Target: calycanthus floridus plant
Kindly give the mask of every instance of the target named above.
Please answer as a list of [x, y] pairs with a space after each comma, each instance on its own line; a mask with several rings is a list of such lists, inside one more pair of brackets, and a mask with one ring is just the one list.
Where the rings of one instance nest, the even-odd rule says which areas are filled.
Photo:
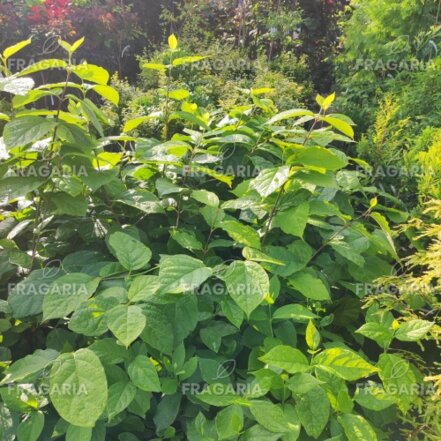
[[[99, 109], [100, 98], [118, 106], [118, 93], [108, 85], [109, 73], [94, 64], [73, 65], [72, 56], [81, 43], [59, 42], [67, 52], [66, 60], [46, 59], [13, 74], [8, 69], [8, 59], [32, 42], [28, 40], [3, 51], [0, 88], [9, 98], [9, 110], [0, 115], [4, 123], [1, 153], [0, 277], [2, 282], [0, 367], [1, 375], [0, 431], [2, 440], [33, 441], [51, 439], [87, 441], [164, 439], [181, 440], [337, 440], [364, 441], [388, 439], [388, 425], [417, 405], [422, 376], [411, 362], [391, 348], [394, 341], [418, 341], [428, 333], [433, 323], [421, 320], [400, 324], [390, 314], [372, 306], [365, 314], [361, 301], [376, 278], [389, 274], [397, 258], [387, 218], [388, 212], [360, 183], [350, 165], [368, 166], [331, 146], [337, 142], [351, 142], [354, 132], [349, 118], [329, 112], [335, 96], [318, 97], [319, 113], [300, 108], [278, 113], [264, 88], [244, 91], [244, 104], [227, 113], [209, 113], [191, 101], [191, 91], [172, 88], [170, 78], [177, 70], [193, 68], [202, 57], [177, 57], [178, 39], [169, 37], [170, 64], [146, 64], [164, 77], [163, 108], [154, 114], [127, 122], [121, 134], [113, 133], [107, 116]], [[163, 139], [143, 139], [135, 136], [138, 125], [153, 118], [163, 125]], [[53, 83], [36, 84], [40, 72], [64, 76]], [[171, 134], [169, 121], [180, 120], [183, 130]], [[364, 336], [379, 343], [373, 348], [365, 343]]]

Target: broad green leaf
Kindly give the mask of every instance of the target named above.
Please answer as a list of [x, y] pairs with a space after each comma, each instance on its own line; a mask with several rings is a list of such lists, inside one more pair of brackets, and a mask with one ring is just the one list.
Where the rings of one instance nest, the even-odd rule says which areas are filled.
[[[226, 184], [230, 187], [232, 186], [233, 177], [218, 172], [207, 167], [203, 167], [195, 164], [193, 164], [192, 168], [196, 173], [200, 173], [205, 174], [212, 177], [217, 180]], [[190, 171], [190, 175], [192, 173], [191, 169]]]
[[67, 123], [63, 121], [58, 124], [57, 131], [57, 137], [62, 140], [74, 145], [82, 149], [89, 148], [93, 146], [93, 141], [90, 135], [86, 131], [85, 129], [75, 124]]
[[72, 70], [77, 76], [83, 80], [92, 82], [101, 85], [105, 85], [109, 82], [110, 76], [108, 72], [103, 68], [92, 64], [85, 63], [77, 65], [72, 68]]
[[383, 353], [380, 356], [378, 364], [379, 371], [379, 375], [386, 391], [390, 391], [392, 395], [395, 399], [398, 406], [403, 413], [407, 413], [410, 408], [415, 402], [418, 396], [418, 382], [409, 362], [403, 358], [397, 355]]
[[317, 318], [319, 317], [307, 308], [299, 304], [289, 304], [291, 305], [286, 305], [279, 308], [275, 311], [273, 315], [273, 319], [278, 320], [290, 319], [296, 321], [302, 322], [306, 322], [313, 319]]
[[30, 44], [31, 44], [32, 40], [31, 38], [28, 39], [20, 42], [14, 45], [7, 48], [3, 51], [3, 57], [6, 62], [10, 57], [18, 52]]
[[299, 373], [288, 379], [287, 386], [294, 394], [298, 395], [306, 393], [323, 383], [323, 382], [319, 380], [311, 374], [307, 373]]
[[187, 426], [186, 434], [188, 441], [211, 441], [217, 437], [217, 433], [215, 425], [213, 421], [209, 422], [202, 412], [199, 412], [196, 417], [189, 422]]
[[112, 297], [97, 296], [83, 303], [76, 309], [69, 322], [68, 329], [78, 334], [81, 334], [92, 337], [99, 336], [108, 331], [108, 327], [106, 322], [105, 313], [107, 310], [119, 303], [119, 299]]
[[13, 101], [13, 107], [16, 109], [24, 106], [28, 104], [33, 103], [44, 97], [49, 96], [53, 96], [52, 92], [43, 90], [30, 90], [26, 95], [22, 96], [21, 95], [17, 95], [13, 98], [12, 103]]
[[71, 273], [60, 277], [53, 282], [44, 298], [43, 305], [43, 320], [45, 321], [56, 318], [61, 318], [65, 317], [74, 311], [83, 302], [90, 298], [96, 290], [100, 282], [100, 278], [95, 278], [83, 273]]
[[169, 316], [165, 313], [164, 308], [158, 305], [148, 304], [141, 304], [146, 320], [146, 325], [141, 335], [141, 339], [146, 343], [156, 349], [161, 353], [170, 354], [173, 352], [174, 344], [174, 326], [170, 321]]
[[32, 271], [29, 276], [12, 288], [9, 294], [8, 301], [10, 307], [14, 318], [22, 319], [24, 317], [36, 315], [41, 313], [43, 308], [43, 301], [48, 292], [52, 282], [62, 274], [59, 274], [57, 269], [52, 273], [46, 269]]
[[106, 85], [96, 85], [91, 89], [94, 91], [104, 98], [105, 99], [109, 101], [116, 106], [120, 105], [119, 104], [120, 99], [119, 92], [115, 89], [113, 87]]
[[199, 240], [196, 235], [193, 231], [185, 231], [181, 229], [179, 230], [173, 229], [171, 232], [171, 237], [185, 249], [194, 250], [202, 250], [205, 246]]
[[104, 137], [104, 133], [103, 129], [102, 122], [104, 122], [105, 118], [101, 111], [97, 108], [93, 102], [86, 98], [79, 103], [84, 117], [92, 124], [100, 136], [100, 137]]
[[206, 280], [212, 275], [212, 269], [205, 266], [203, 262], [199, 260], [186, 255], [176, 255], [172, 256], [163, 256], [160, 262], [159, 277], [162, 293], [177, 294], [195, 290]]
[[43, 370], [52, 364], [54, 360], [58, 357], [59, 353], [52, 349], [44, 349], [46, 350], [37, 349], [34, 353], [26, 356], [16, 361], [6, 369], [4, 378], [1, 382], [0, 385], [15, 382], [19, 382], [29, 376], [37, 373]]
[[154, 296], [159, 290], [161, 285], [158, 276], [144, 275], [136, 277], [132, 280], [128, 292], [128, 296], [129, 300], [133, 303], [146, 301], [151, 300]]
[[377, 342], [381, 347], [386, 348], [389, 346], [394, 334], [392, 330], [385, 326], [379, 323], [369, 322], [360, 327], [356, 332], [364, 336]]
[[225, 300], [221, 301], [221, 306], [222, 312], [225, 316], [232, 324], [239, 329], [244, 319], [244, 313], [240, 307], [230, 298], [226, 298]]
[[128, 408], [129, 412], [139, 416], [139, 417], [144, 418], [146, 413], [151, 407], [151, 403], [152, 393], [142, 391], [138, 389], [135, 396], [134, 400], [130, 404]]
[[12, 415], [9, 409], [4, 404], [0, 402], [0, 436], [2, 437], [2, 441], [14, 441], [16, 438], [16, 419]]
[[346, 166], [349, 161], [342, 159], [341, 156], [334, 153], [330, 150], [322, 147], [308, 147], [310, 148], [305, 148], [296, 153], [293, 157], [294, 163], [300, 163], [307, 166], [315, 167], [335, 171], [340, 169]]
[[155, 63], [144, 63], [142, 66], [143, 68], [148, 69], [162, 71], [160, 72], [165, 72], [167, 68], [167, 66], [163, 64]]
[[336, 238], [332, 239], [329, 244], [336, 252], [351, 262], [360, 267], [364, 267], [365, 261], [361, 253], [369, 248], [370, 244], [367, 238], [362, 237], [349, 242]]
[[215, 423], [218, 436], [220, 440], [227, 440], [233, 437], [237, 437], [241, 432], [243, 428], [244, 422], [243, 410], [240, 406], [236, 405], [232, 405], [225, 408], [218, 412], [215, 419]]
[[74, 197], [67, 193], [63, 192], [58, 192], [50, 194], [50, 201], [57, 207], [52, 213], [63, 215], [63, 214], [73, 216], [82, 217], [86, 216], [88, 207], [88, 202], [86, 198], [82, 195], [76, 196]]
[[284, 370], [289, 373], [306, 372], [310, 368], [308, 360], [304, 354], [299, 350], [290, 346], [284, 345], [276, 346], [263, 356], [258, 359], [270, 366]]
[[245, 259], [257, 262], [261, 262], [270, 263], [279, 266], [285, 266], [285, 262], [272, 257], [256, 249], [248, 247], [244, 247], [246, 248], [243, 248], [242, 253]]
[[111, 234], [108, 239], [109, 248], [112, 253], [125, 268], [130, 271], [138, 270], [146, 267], [152, 256], [150, 249], [141, 242], [128, 234], [123, 232], [118, 231]]
[[26, 116], [24, 117], [14, 119], [5, 125], [3, 135], [5, 144], [8, 149], [21, 146], [25, 146], [42, 138], [54, 129], [56, 125], [55, 121], [36, 116]]
[[330, 414], [330, 404], [325, 391], [321, 387], [317, 386], [306, 393], [301, 395], [297, 399], [297, 407], [296, 405], [297, 414], [302, 425], [308, 435], [317, 439], [322, 433], [328, 422]]
[[339, 423], [341, 424], [348, 439], [352, 441], [377, 441], [377, 436], [375, 432], [369, 423], [360, 415], [348, 414], [340, 415], [338, 418]]
[[146, 318], [140, 308], [135, 305], [118, 305], [107, 312], [106, 317], [107, 323], [109, 328], [116, 338], [127, 347], [135, 340], [138, 338], [144, 329], [146, 324]]
[[243, 436], [243, 441], [277, 441], [281, 439], [281, 434], [272, 432], [269, 431], [260, 425], [257, 424], [247, 429]]
[[205, 221], [210, 227], [210, 228], [214, 228], [217, 223], [221, 221], [225, 218], [225, 214], [223, 210], [216, 207], [206, 206], [204, 207], [203, 207], [199, 210]]
[[376, 221], [385, 235], [390, 248], [392, 254], [397, 261], [399, 261], [400, 260], [398, 255], [396, 251], [395, 244], [393, 238], [392, 231], [386, 218], [381, 214], [377, 212], [373, 212], [372, 214], [371, 212], [371, 217]]
[[345, 381], [333, 371], [328, 368], [318, 366], [315, 370], [315, 375], [322, 383], [321, 387], [324, 389], [330, 402], [332, 408], [337, 412], [341, 412], [345, 413], [352, 412], [354, 406], [353, 401], [350, 395]]
[[93, 429], [88, 427], [80, 427], [72, 425], [69, 425], [69, 426], [66, 433], [66, 441], [91, 441], [92, 437]]
[[151, 120], [155, 118], [155, 117], [150, 115], [148, 116], [138, 117], [130, 120], [125, 123], [123, 130], [124, 133], [127, 133], [135, 129], [141, 125], [142, 124]]
[[323, 109], [324, 110], [326, 111], [332, 104], [335, 101], [336, 95], [337, 94], [333, 93], [325, 98], [319, 103]]
[[191, 197], [201, 203], [211, 207], [218, 207], [220, 202], [218, 197], [215, 193], [207, 191], [202, 189], [203, 190], [195, 190], [191, 193]]
[[238, 221], [234, 220], [226, 220], [218, 223], [219, 228], [223, 230], [235, 241], [241, 244], [254, 248], [259, 249], [260, 247], [260, 239], [258, 234], [253, 228]]
[[72, 45], [60, 37], [58, 39], [58, 43], [60, 46], [61, 47], [67, 51], [65, 52], [71, 53], [72, 51]]
[[374, 382], [368, 382], [368, 383], [358, 388], [357, 389], [355, 394], [354, 399], [358, 404], [367, 409], [375, 411], [381, 411], [396, 403], [394, 397], [389, 396], [383, 388], [379, 386]]
[[158, 374], [155, 367], [151, 361], [147, 356], [143, 355], [139, 355], [128, 365], [128, 374], [133, 384], [138, 388], [144, 391], [149, 392], [161, 392], [161, 387], [159, 379]]
[[111, 338], [102, 338], [104, 339], [96, 340], [93, 344], [89, 346], [89, 349], [93, 351], [99, 358], [104, 364], [118, 364], [124, 362], [128, 357], [128, 351], [120, 344], [115, 339]]
[[259, 174], [256, 178], [252, 180], [251, 187], [255, 189], [262, 197], [267, 197], [273, 193], [281, 188], [287, 181], [289, 177], [290, 170], [290, 166], [283, 166], [281, 167], [271, 168], [265, 169], [259, 173]]
[[17, 429], [17, 437], [18, 441], [37, 441], [41, 434], [43, 430], [45, 417], [43, 412], [39, 411], [36, 411], [29, 414], [19, 425]]
[[300, 425], [295, 421], [286, 413], [284, 411], [281, 406], [275, 404], [269, 401], [255, 400], [251, 402], [250, 410], [252, 415], [259, 424], [271, 432], [278, 433], [299, 433], [300, 429]]
[[248, 144], [253, 141], [251, 140], [253, 139], [248, 136], [243, 134], [230, 134], [232, 135], [227, 135], [220, 138], [219, 142], [223, 144], [238, 144], [236, 143], [244, 144]]
[[85, 39], [85, 37], [81, 37], [81, 38], [75, 41], [71, 46], [71, 53], [73, 53], [84, 43]]
[[434, 322], [419, 319], [414, 319], [400, 324], [395, 334], [396, 338], [401, 341], [417, 341], [423, 338], [430, 330], [434, 326]]
[[282, 261], [286, 264], [283, 266], [278, 266], [271, 264], [266, 264], [262, 265], [273, 274], [286, 278], [299, 271], [303, 270], [309, 262], [312, 256], [312, 248], [307, 243], [302, 240], [296, 240], [286, 247], [278, 246], [268, 246], [265, 248], [265, 252], [274, 258]]
[[172, 65], [175, 66], [179, 66], [181, 65], [194, 63], [202, 60], [206, 58], [208, 58], [204, 56], [188, 56], [184, 57], [180, 57], [173, 60]]
[[141, 211], [148, 214], [157, 213], [163, 213], [164, 211], [160, 203], [158, 198], [152, 193], [146, 190], [138, 189], [133, 189], [118, 195], [118, 202], [122, 203], [129, 206], [136, 208]]
[[46, 179], [38, 177], [32, 176], [20, 176], [16, 177], [12, 175], [11, 177], [7, 177], [0, 180], [0, 194], [5, 197], [12, 199], [24, 196], [40, 187], [45, 183]]
[[300, 272], [295, 274], [289, 278], [289, 284], [297, 290], [303, 295], [308, 298], [315, 300], [324, 301], [331, 300], [330, 295], [327, 288], [321, 280], [317, 277], [315, 277], [309, 273], [304, 272]]
[[210, 349], [215, 352], [218, 352], [220, 348], [222, 342], [222, 338], [236, 333], [237, 329], [233, 326], [229, 324], [223, 322], [219, 322], [205, 327], [200, 331], [200, 336], [203, 343]]
[[269, 293], [269, 279], [267, 274], [263, 268], [257, 263], [250, 261], [234, 261], [228, 268], [222, 278], [226, 285], [229, 294], [239, 307], [249, 316], [263, 301]]
[[[295, 178], [309, 184], [312, 184], [318, 187], [331, 188], [335, 189], [339, 187], [338, 186], [335, 175], [332, 171], [328, 171], [325, 173], [320, 173], [320, 172], [304, 168], [300, 169], [302, 170], [296, 172], [294, 175]], [[329, 208], [338, 211], [335, 206]]]
[[153, 418], [154, 423], [157, 431], [161, 432], [173, 424], [177, 417], [180, 409], [180, 405], [182, 397], [181, 393], [175, 393], [170, 395], [166, 395], [162, 397], [157, 407], [156, 412]]
[[226, 407], [235, 404], [244, 405], [248, 405], [249, 403], [247, 399], [235, 393], [235, 388], [230, 384], [214, 383], [211, 384], [200, 393], [196, 395], [198, 399], [204, 403], [217, 407]]
[[314, 364], [329, 368], [342, 378], [348, 381], [353, 381], [370, 376], [376, 373], [378, 369], [366, 361], [356, 353], [351, 350], [339, 347], [327, 349], [315, 356], [314, 360]]
[[306, 332], [305, 336], [306, 342], [309, 348], [313, 350], [316, 350], [319, 346], [321, 341], [321, 337], [319, 332], [315, 326], [312, 320], [310, 320], [306, 328]]
[[309, 204], [305, 202], [295, 207], [291, 208], [287, 210], [279, 212], [274, 218], [273, 227], [279, 227], [284, 233], [292, 235], [298, 237], [303, 237], [304, 231], [306, 227], [308, 221], [309, 215]]
[[353, 139], [355, 135], [353, 127], [347, 122], [341, 119], [334, 116], [326, 116], [321, 118], [321, 119], [329, 124], [345, 135], [352, 139]]
[[135, 397], [136, 393], [136, 388], [130, 381], [122, 380], [111, 385], [108, 392], [108, 399], [106, 409], [109, 421], [110, 421], [117, 415], [123, 411], [131, 404]]
[[82, 427], [93, 427], [105, 409], [107, 401], [107, 382], [105, 373], [102, 365], [98, 357], [90, 349], [81, 349], [73, 353], [66, 353], [61, 355], [54, 363], [51, 370], [49, 380], [50, 389], [49, 393], [52, 403], [59, 414], [63, 419], [74, 425]]
[[303, 109], [292, 109], [280, 113], [276, 115], [266, 122], [267, 125], [271, 125], [278, 122], [283, 120], [295, 118], [303, 116], [314, 116], [314, 113], [311, 111]]

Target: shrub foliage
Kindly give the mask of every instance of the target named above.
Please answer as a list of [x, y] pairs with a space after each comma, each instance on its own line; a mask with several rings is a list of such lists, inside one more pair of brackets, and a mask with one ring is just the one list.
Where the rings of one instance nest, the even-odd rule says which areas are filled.
[[[174, 88], [170, 80], [175, 68], [200, 62], [201, 56], [179, 56], [177, 38], [171, 35], [167, 63], [147, 63], [144, 68], [161, 72], [161, 104], [156, 112], [127, 121], [121, 134], [111, 134], [110, 120], [100, 109], [100, 98], [118, 107], [119, 95], [109, 84], [109, 73], [98, 65], [72, 63], [82, 39], [71, 45], [60, 40], [69, 61], [49, 59], [11, 75], [7, 68], [7, 59], [32, 42], [25, 40], [2, 53], [3, 71], [0, 87], [11, 96], [10, 108], [0, 116], [4, 120], [1, 173], [2, 211], [0, 264], [4, 298], [0, 303], [1, 352], [0, 431], [4, 440], [32, 440], [58, 438], [81, 440], [187, 439], [191, 441], [212, 440], [305, 439], [365, 441], [386, 439], [398, 413], [409, 414], [419, 402], [420, 371], [399, 350], [401, 342], [418, 342], [432, 332], [433, 321], [417, 318], [398, 323], [391, 313], [377, 307], [364, 312], [361, 301], [376, 278], [390, 274], [397, 256], [388, 222], [389, 210], [369, 197], [352, 167], [365, 164], [334, 147], [341, 142], [353, 142], [352, 120], [331, 110], [335, 95], [317, 98], [318, 112], [301, 108], [278, 112], [266, 88], [244, 90], [241, 104], [225, 112], [219, 108], [209, 112], [192, 101], [192, 90]], [[32, 76], [50, 68], [64, 72], [64, 81], [36, 86]], [[135, 137], [138, 126], [151, 119], [161, 122], [162, 134], [156, 138]], [[365, 343], [364, 336], [379, 343], [374, 349]], [[181, 130], [169, 130], [178, 121]]]

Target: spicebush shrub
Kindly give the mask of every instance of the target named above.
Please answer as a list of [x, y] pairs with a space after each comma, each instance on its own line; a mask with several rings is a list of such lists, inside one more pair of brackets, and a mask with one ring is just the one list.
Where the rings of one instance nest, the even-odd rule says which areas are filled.
[[[2, 333], [0, 428], [3, 440], [35, 441], [39, 439], [96, 440], [185, 439], [191, 440], [322, 439], [374, 440], [388, 439], [389, 428], [420, 402], [417, 386], [423, 382], [419, 370], [394, 347], [395, 342], [421, 341], [432, 330], [432, 321], [420, 320], [397, 324], [390, 312], [361, 310], [361, 301], [375, 279], [390, 272], [397, 255], [388, 221], [389, 211], [375, 198], [369, 200], [350, 165], [357, 161], [332, 146], [337, 142], [352, 142], [354, 134], [350, 119], [331, 111], [335, 95], [317, 98], [320, 112], [299, 108], [278, 113], [265, 88], [249, 90], [244, 103], [225, 112], [220, 109], [210, 112], [193, 102], [190, 90], [174, 88], [171, 81], [175, 67], [202, 61], [198, 56], [179, 57], [177, 37], [171, 35], [167, 63], [146, 63], [144, 67], [161, 73], [160, 105], [155, 113], [127, 121], [121, 133], [109, 135], [108, 118], [91, 99], [94, 93], [118, 107], [119, 97], [104, 69], [92, 64], [73, 65], [73, 54], [83, 40], [71, 44], [61, 41], [70, 61], [46, 60], [13, 75], [4, 68], [1, 89], [12, 95], [12, 112], [0, 116], [4, 120], [0, 187], [2, 196], [1, 259], [2, 294], [0, 328]], [[34, 87], [33, 74], [53, 67], [65, 72], [66, 82]], [[163, 128], [160, 138], [143, 138], [132, 135], [143, 122], [158, 119]], [[26, 41], [3, 51], [2, 63], [31, 41]], [[35, 105], [47, 96], [54, 98], [54, 109]], [[377, 340], [379, 345], [367, 352], [363, 336]], [[169, 127], [178, 120], [183, 130], [173, 134]]]

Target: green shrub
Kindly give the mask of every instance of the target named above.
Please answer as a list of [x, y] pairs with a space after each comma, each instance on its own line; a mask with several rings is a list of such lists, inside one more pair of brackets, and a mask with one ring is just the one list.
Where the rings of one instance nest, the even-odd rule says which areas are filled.
[[[92, 64], [72, 65], [72, 55], [82, 42], [62, 43], [71, 61], [49, 60], [2, 79], [1, 88], [12, 95], [12, 112], [4, 115], [1, 179], [2, 207], [0, 269], [3, 284], [0, 325], [2, 330], [0, 428], [2, 440], [32, 440], [64, 437], [68, 440], [177, 440], [334, 439], [356, 441], [387, 440], [399, 420], [398, 413], [410, 413], [421, 401], [414, 386], [423, 382], [420, 373], [390, 342], [380, 350], [370, 350], [357, 330], [364, 321], [361, 301], [374, 279], [390, 273], [396, 254], [387, 218], [390, 212], [374, 199], [369, 201], [349, 164], [358, 163], [333, 146], [338, 142], [350, 142], [355, 135], [349, 118], [329, 112], [335, 96], [318, 97], [319, 113], [296, 108], [278, 113], [263, 89], [250, 89], [247, 101], [225, 113], [221, 108], [210, 111], [194, 104], [189, 90], [173, 88], [174, 68], [201, 61], [201, 57], [181, 58], [176, 37], [169, 37], [169, 61], [144, 66], [161, 74], [158, 112], [126, 121], [122, 134], [114, 135], [107, 116], [90, 98], [97, 93], [117, 107], [119, 98], [105, 70]], [[47, 68], [60, 68], [67, 81], [35, 87], [31, 75]], [[384, 328], [400, 341], [410, 337], [404, 332], [392, 334], [390, 316], [370, 311], [366, 319], [375, 332]], [[158, 119], [163, 129], [159, 138], [132, 136], [142, 123]], [[421, 341], [433, 325], [425, 320], [412, 327], [412, 340]], [[28, 44], [29, 40], [3, 52], [2, 60]], [[407, 367], [406, 376], [397, 378], [393, 369], [398, 365]], [[41, 105], [48, 95], [56, 103], [53, 110]], [[183, 129], [174, 133], [175, 120]], [[398, 383], [400, 394], [389, 390]]]
[[[400, 231], [406, 234], [411, 240], [413, 245], [412, 254], [406, 259], [395, 275], [381, 279], [378, 284], [383, 288], [368, 298], [368, 315], [373, 311], [381, 311], [385, 315], [398, 318], [393, 326], [396, 337], [404, 330], [414, 327], [417, 333], [417, 324], [430, 321], [433, 323], [429, 337], [421, 348], [424, 352], [422, 358], [418, 357], [413, 338], [402, 339], [405, 343], [401, 349], [408, 359], [414, 359], [425, 375], [425, 385], [420, 391], [423, 398], [423, 402], [418, 412], [403, 417], [402, 433], [410, 440], [436, 441], [441, 438], [440, 415], [441, 379], [439, 357], [441, 328], [439, 318], [441, 307], [440, 297], [441, 291], [441, 259], [441, 201], [434, 199], [425, 204], [422, 213], [401, 227]], [[379, 332], [367, 334], [366, 324], [358, 331], [382, 345], [385, 335]]]
[[336, 59], [336, 80], [341, 96], [339, 102], [342, 109], [352, 117], [358, 125], [360, 132], [364, 132], [375, 120], [375, 114], [385, 93], [402, 91], [400, 95], [405, 102], [407, 93], [409, 108], [415, 110], [412, 115], [419, 116], [418, 106], [426, 107], [425, 115], [430, 114], [430, 102], [437, 103], [438, 87], [433, 88], [433, 83], [439, 81], [439, 76], [433, 68], [440, 63], [434, 60], [437, 56], [441, 33], [437, 21], [438, 0], [423, 1], [415, 0], [353, 0], [351, 4], [353, 12], [348, 20], [342, 23], [343, 34], [341, 39], [342, 51]]

